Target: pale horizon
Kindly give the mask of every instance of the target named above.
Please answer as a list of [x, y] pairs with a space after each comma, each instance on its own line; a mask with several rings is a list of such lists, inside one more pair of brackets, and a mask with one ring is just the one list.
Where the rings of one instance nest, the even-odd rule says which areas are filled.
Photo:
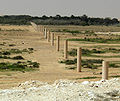
[[87, 0], [50, 0], [52, 1], [44, 0], [11, 0], [1, 0], [0, 7], [0, 15], [22, 15], [39, 16], [44, 16], [42, 15], [50, 16], [54, 16], [58, 14], [62, 16], [69, 16], [73, 15], [77, 16], [81, 16], [85, 14], [90, 17], [103, 17], [120, 18], [120, 13], [119, 15], [118, 11], [120, 8], [119, 3], [120, 5], [120, 0]]

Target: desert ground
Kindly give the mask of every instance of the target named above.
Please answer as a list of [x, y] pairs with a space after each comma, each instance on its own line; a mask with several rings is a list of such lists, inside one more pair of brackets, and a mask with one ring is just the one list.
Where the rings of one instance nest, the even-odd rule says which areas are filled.
[[[65, 69], [68, 67], [74, 65], [68, 65], [59, 63], [59, 61], [64, 60], [63, 54], [64, 46], [64, 41], [65, 39], [78, 38], [82, 38], [86, 37], [91, 38], [96, 38], [96, 36], [94, 35], [89, 36], [87, 32], [87, 34], [75, 34], [75, 35], [68, 32], [60, 31], [61, 29], [85, 31], [88, 29], [88, 31], [91, 30], [95, 32], [98, 32], [97, 37], [108, 39], [106, 38], [120, 38], [119, 33], [115, 34], [115, 32], [119, 32], [120, 32], [120, 28], [118, 27], [101, 27], [103, 26], [97, 27], [93, 27], [95, 26], [89, 27], [81, 27], [81, 28], [77, 26], [44, 26], [47, 28], [52, 32], [50, 33], [55, 33], [55, 45], [51, 47], [51, 43], [47, 41], [44, 37], [44, 35], [42, 31], [35, 32], [32, 26], [12, 26], [8, 25], [4, 26], [0, 25], [0, 50], [2, 51], [6, 51], [12, 49], [17, 49], [21, 50], [24, 49], [33, 48], [34, 49], [32, 53], [22, 52], [24, 53], [9, 55], [12, 57], [17, 55], [21, 55], [25, 59], [23, 60], [18, 60], [21, 61], [31, 61], [36, 62], [40, 64], [38, 68], [32, 71], [7, 71], [9, 70], [0, 71], [0, 89], [5, 89], [15, 87], [20, 83], [31, 80], [38, 80], [44, 82], [52, 83], [57, 80], [62, 79], [74, 80], [78, 82], [86, 81], [85, 80], [85, 76], [88, 82], [89, 81], [94, 81], [101, 80], [101, 76], [102, 66], [98, 66], [98, 69], [82, 68], [82, 72], [78, 73], [77, 74], [76, 69]], [[115, 77], [120, 77], [120, 71], [119, 64], [120, 56], [120, 52], [116, 51], [118, 52], [108, 52], [101, 54], [96, 54], [97, 56], [86, 56], [82, 56], [82, 59], [101, 59], [106, 60], [112, 62], [118, 63], [118, 64], [117, 68], [109, 68], [109, 79]], [[69, 41], [69, 51], [73, 48], [81, 47], [85, 49], [92, 49], [97, 48], [95, 49], [104, 48], [114, 48], [119, 50], [120, 48], [120, 41], [114, 41], [110, 43], [101, 43], [85, 41]], [[56, 50], [56, 36], [59, 35], [60, 37], [60, 50], [58, 53]], [[1, 58], [0, 62], [7, 62], [14, 63], [19, 61], [17, 60], [9, 59], [5, 59]], [[74, 57], [69, 55], [69, 59], [73, 59], [77, 56]], [[109, 32], [114, 32], [113, 34], [105, 34]], [[99, 34], [101, 33], [100, 32], [105, 32], [103, 33]], [[91, 77], [95, 77], [96, 78], [91, 78]]]

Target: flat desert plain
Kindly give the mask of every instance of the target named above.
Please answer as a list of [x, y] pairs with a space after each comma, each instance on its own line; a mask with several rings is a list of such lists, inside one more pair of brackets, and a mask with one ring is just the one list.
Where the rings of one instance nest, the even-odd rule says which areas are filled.
[[[0, 71], [0, 89], [4, 89], [14, 87], [18, 85], [19, 85], [19, 83], [31, 80], [38, 80], [44, 82], [52, 83], [57, 80], [62, 79], [76, 80], [78, 82], [85, 81], [85, 76], [87, 80], [88, 81], [96, 81], [101, 79], [101, 76], [102, 66], [100, 66], [96, 69], [84, 68], [82, 68], [82, 72], [78, 73], [77, 73], [76, 69], [65, 69], [70, 66], [68, 65], [59, 63], [59, 61], [64, 59], [63, 55], [64, 45], [64, 40], [67, 39], [75, 38], [90, 37], [90, 38], [95, 37], [94, 35], [88, 36], [84, 34], [73, 35], [73, 34], [66, 32], [52, 32], [54, 29], [52, 25], [52, 27], [46, 26], [49, 30], [50, 28], [51, 33], [55, 33], [55, 38], [54, 42], [55, 42], [54, 46], [51, 46], [51, 43], [47, 41], [44, 37], [44, 33], [42, 31], [36, 32], [34, 30], [31, 26], [11, 26], [7, 25], [9, 26], [0, 26], [1, 29], [0, 34], [0, 50], [2, 51], [6, 51], [12, 49], [17, 49], [21, 50], [25, 49], [32, 48], [34, 49], [32, 53], [27, 53], [25, 52], [17, 54], [11, 54], [10, 56], [12, 57], [18, 55], [24, 57], [24, 60], [2, 59], [1, 57], [0, 62], [6, 62], [15, 63], [19, 61], [25, 62], [26, 61], [31, 61], [36, 62], [40, 64], [38, 68], [32, 71], [7, 71], [9, 70]], [[87, 49], [92, 49], [94, 48], [99, 49], [99, 47], [106, 48], [111, 48], [120, 49], [120, 45], [119, 42], [111, 43], [100, 43], [85, 41], [69, 41], [68, 43], [69, 51], [73, 48], [81, 47]], [[120, 58], [120, 52], [111, 53], [107, 53], [99, 54], [97, 54], [96, 58], [94, 55], [93, 57], [87, 56], [82, 56], [82, 59], [101, 59], [106, 60], [112, 62], [119, 62]], [[118, 76], [119, 78], [120, 72], [120, 68], [109, 68], [109, 78], [113, 78], [114, 76]], [[56, 51], [56, 36], [59, 35], [60, 37], [60, 52]], [[112, 37], [109, 35], [100, 35], [96, 36], [101, 38], [108, 37]], [[69, 56], [69, 59], [74, 59], [76, 56], [75, 57]], [[88, 77], [95, 77], [94, 79]], [[113, 35], [112, 38], [117, 36]], [[57, 29], [58, 27], [54, 28]], [[76, 29], [74, 30], [77, 30], [77, 26]]]

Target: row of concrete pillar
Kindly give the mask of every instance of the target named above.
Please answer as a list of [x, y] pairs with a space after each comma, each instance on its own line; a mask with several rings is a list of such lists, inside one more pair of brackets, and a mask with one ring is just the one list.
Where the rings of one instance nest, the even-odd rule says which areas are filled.
[[[109, 62], [105, 61], [103, 61], [102, 66], [102, 79], [105, 79], [103, 80], [108, 79], [108, 72]], [[81, 60], [82, 54], [82, 49], [83, 48], [79, 47], [77, 49], [77, 72], [81, 72], [81, 66], [82, 68], [81, 63], [82, 58]], [[46, 40], [47, 39], [49, 43], [50, 41], [50, 35], [51, 37], [51, 45], [54, 46], [54, 33], [50, 33], [50, 31], [47, 31], [46, 27], [44, 30], [44, 35]], [[68, 40], [65, 40], [64, 43], [64, 59], [68, 59]], [[59, 51], [60, 49], [60, 36], [57, 36], [56, 41], [56, 51]]]
[[[102, 66], [102, 79], [107, 80], [108, 78], [108, 74], [109, 62], [107, 61], [103, 61]], [[79, 47], [77, 49], [77, 72], [81, 72], [82, 62], [81, 63], [82, 58], [81, 60], [82, 54], [82, 49], [83, 48]], [[65, 40], [64, 47], [64, 58], [67, 59], [68, 57], [67, 53], [68, 49], [68, 42], [69, 41]]]
[[[102, 64], [102, 78], [103, 80], [107, 80], [108, 78], [108, 74], [109, 62], [107, 61], [103, 61]], [[78, 47], [77, 52], [77, 72], [81, 72], [81, 66], [82, 68], [81, 63], [82, 58], [81, 60], [82, 54], [82, 48]]]

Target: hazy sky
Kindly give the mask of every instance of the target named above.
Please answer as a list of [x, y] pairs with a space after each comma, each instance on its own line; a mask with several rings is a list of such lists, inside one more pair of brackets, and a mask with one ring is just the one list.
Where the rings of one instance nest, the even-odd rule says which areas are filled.
[[11, 14], [9, 15], [18, 14], [27, 14], [35, 16], [40, 16], [44, 15], [51, 16], [49, 15], [55, 16], [53, 15], [59, 14], [64, 16], [68, 15], [69, 16], [73, 14], [74, 15], [81, 15], [85, 14], [92, 17], [115, 17], [120, 18], [120, 0], [0, 0], [0, 14], [4, 15]]

